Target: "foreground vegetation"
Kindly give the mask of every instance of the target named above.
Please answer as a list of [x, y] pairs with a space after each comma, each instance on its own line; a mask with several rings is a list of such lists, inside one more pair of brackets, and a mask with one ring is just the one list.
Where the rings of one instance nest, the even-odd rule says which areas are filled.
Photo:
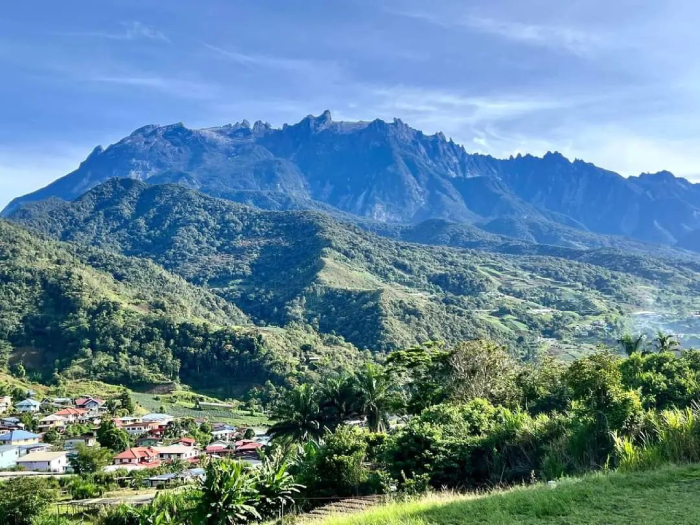
[[499, 491], [481, 496], [467, 496], [436, 494], [410, 501], [391, 504], [359, 514], [322, 520], [318, 525], [463, 525], [474, 524], [497, 525], [541, 525], [559, 523], [570, 525], [604, 524], [609, 525], [627, 525], [631, 523], [660, 524], [695, 524], [700, 522], [700, 510], [696, 503], [700, 477], [700, 465], [669, 467], [643, 474], [615, 473], [589, 475], [581, 479], [565, 479], [557, 483], [555, 488], [540, 484], [530, 487]]

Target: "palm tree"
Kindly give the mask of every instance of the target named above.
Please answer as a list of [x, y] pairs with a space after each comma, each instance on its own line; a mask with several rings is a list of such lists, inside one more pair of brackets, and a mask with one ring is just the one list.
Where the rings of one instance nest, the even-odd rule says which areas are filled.
[[320, 437], [323, 433], [320, 409], [316, 392], [313, 386], [306, 384], [293, 388], [273, 412], [272, 418], [278, 421], [267, 431], [273, 438], [291, 442], [302, 443]]
[[666, 334], [662, 331], [660, 329], [657, 333], [655, 340], [655, 346], [658, 352], [674, 352], [680, 349], [680, 344], [677, 340], [674, 335], [670, 334]]
[[394, 395], [395, 385], [379, 366], [368, 362], [365, 367], [356, 377], [358, 396], [359, 410], [362, 415], [366, 416], [369, 429], [374, 432], [385, 431], [387, 424], [387, 412], [394, 402]]
[[628, 334], [626, 334], [617, 341], [622, 347], [626, 354], [629, 356], [636, 352], [645, 353], [645, 335], [643, 334], [636, 338]]
[[357, 413], [357, 393], [352, 376], [345, 374], [328, 377], [322, 384], [320, 390], [320, 406], [323, 412], [326, 422], [329, 426], [334, 427]]

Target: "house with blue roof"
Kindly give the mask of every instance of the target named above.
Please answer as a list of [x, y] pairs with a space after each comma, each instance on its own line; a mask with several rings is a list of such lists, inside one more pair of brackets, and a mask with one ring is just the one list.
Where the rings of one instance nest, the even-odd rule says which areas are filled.
[[14, 430], [0, 435], [0, 446], [9, 445], [31, 445], [39, 443], [40, 435], [23, 430]]
[[21, 413], [27, 413], [25, 412], [35, 413], [40, 411], [41, 406], [40, 402], [30, 398], [28, 398], [15, 404], [16, 410]]

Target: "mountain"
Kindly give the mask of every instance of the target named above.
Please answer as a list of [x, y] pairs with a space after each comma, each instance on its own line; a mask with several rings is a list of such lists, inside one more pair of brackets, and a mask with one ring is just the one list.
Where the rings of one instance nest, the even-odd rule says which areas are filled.
[[381, 237], [318, 212], [302, 211], [270, 212], [214, 198], [178, 185], [150, 185], [128, 179], [111, 179], [71, 203], [55, 199], [24, 206], [11, 215], [12, 220], [63, 241], [89, 245], [135, 257], [147, 258], [202, 288], [212, 291], [243, 311], [255, 324], [306, 325], [324, 334], [337, 335], [361, 349], [386, 350], [435, 339], [455, 341], [484, 336], [513, 345], [514, 350], [525, 339], [542, 335], [563, 340], [584, 329], [592, 335], [608, 338], [624, 326], [624, 311], [651, 303], [659, 305], [691, 301], [700, 280], [700, 266], [680, 260], [662, 260], [636, 253], [620, 258], [615, 250], [588, 251], [548, 247], [557, 257], [537, 254], [543, 247], [515, 241], [502, 242], [503, 238], [461, 225], [451, 232], [442, 221], [422, 223], [420, 230], [397, 225], [394, 236], [425, 236], [449, 232], [456, 242], [484, 244], [488, 251], [419, 245]]
[[206, 290], [195, 286], [148, 260], [129, 257], [86, 246], [57, 242], [0, 219], [0, 362], [22, 363], [29, 373], [50, 383], [54, 370], [61, 371], [64, 378], [86, 378], [131, 385], [176, 381], [207, 389], [225, 386], [228, 392], [239, 384], [263, 383], [267, 378], [281, 384], [295, 374], [305, 374], [302, 359], [314, 355], [317, 369], [334, 369], [360, 360], [357, 350], [336, 338], [320, 336], [307, 329], [292, 327], [288, 330], [255, 327], [237, 307]]
[[545, 229], [547, 242], [568, 246], [595, 247], [600, 244], [593, 234], [624, 236], [647, 242], [673, 245], [700, 227], [700, 186], [666, 172], [627, 178], [579, 160], [572, 162], [556, 152], [540, 158], [529, 155], [501, 159], [469, 153], [442, 134], [426, 135], [397, 119], [392, 122], [335, 122], [328, 111], [317, 117], [308, 116], [300, 122], [277, 129], [258, 121], [252, 127], [248, 122], [197, 130], [178, 125], [142, 127], [107, 149], [98, 146], [76, 170], [39, 191], [14, 200], [3, 212], [6, 217], [24, 203], [55, 197], [70, 201], [112, 177], [129, 177], [155, 184], [178, 183], [207, 194], [274, 210], [307, 209], [344, 214], [387, 223], [416, 223], [433, 218], [484, 225], [490, 231], [537, 241]]

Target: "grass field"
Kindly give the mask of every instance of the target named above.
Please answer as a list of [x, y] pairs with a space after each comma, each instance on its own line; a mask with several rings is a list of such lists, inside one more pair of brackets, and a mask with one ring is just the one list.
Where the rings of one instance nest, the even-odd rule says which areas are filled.
[[700, 494], [700, 465], [669, 467], [656, 471], [628, 474], [615, 473], [590, 475], [581, 479], [560, 481], [554, 489], [544, 485], [514, 489], [481, 496], [435, 495], [407, 503], [394, 503], [364, 512], [317, 522], [321, 525], [452, 525], [474, 524], [503, 525], [519, 524], [528, 525], [561, 524], [568, 525], [693, 524], [700, 524], [700, 506], [697, 501]]

